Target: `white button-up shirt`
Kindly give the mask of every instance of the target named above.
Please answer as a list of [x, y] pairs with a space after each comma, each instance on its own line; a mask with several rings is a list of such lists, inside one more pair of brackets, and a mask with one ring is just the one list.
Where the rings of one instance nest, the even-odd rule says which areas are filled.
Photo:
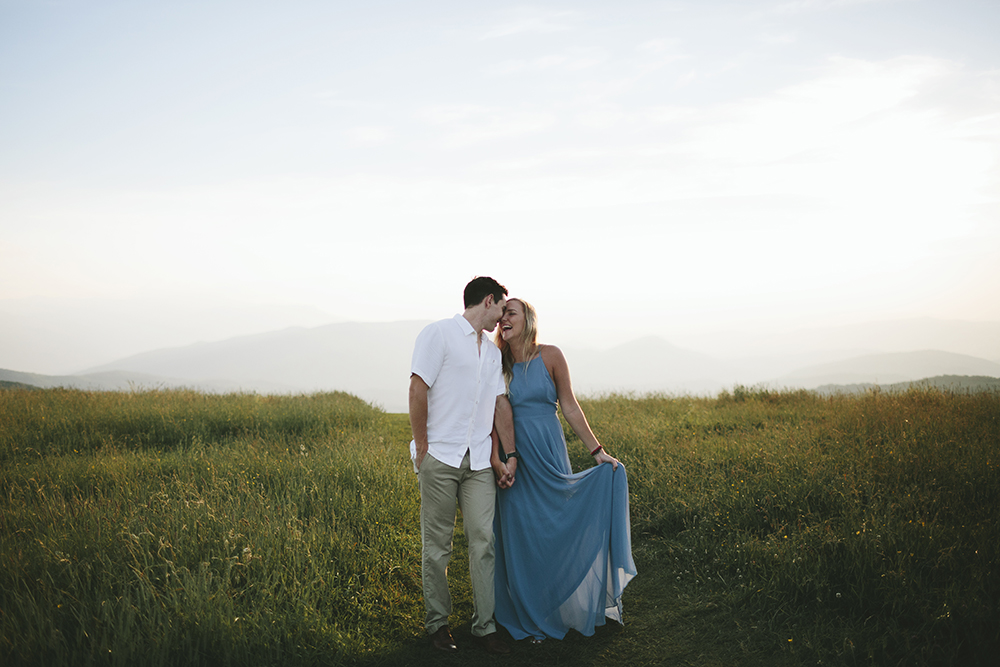
[[[477, 333], [463, 315], [457, 314], [454, 318], [433, 323], [424, 328], [416, 339], [411, 365], [411, 373], [419, 376], [428, 386], [428, 453], [442, 463], [459, 468], [467, 450], [470, 455], [470, 466], [473, 471], [489, 468], [492, 445], [490, 435], [492, 430], [496, 397], [505, 393], [500, 351], [485, 334], [477, 347]], [[411, 454], [415, 461], [415, 442], [411, 442]]]

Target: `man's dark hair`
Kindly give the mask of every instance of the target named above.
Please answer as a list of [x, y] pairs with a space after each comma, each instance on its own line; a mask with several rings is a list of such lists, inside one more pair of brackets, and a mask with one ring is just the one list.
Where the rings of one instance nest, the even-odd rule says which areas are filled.
[[475, 278], [466, 285], [464, 292], [464, 304], [466, 308], [480, 304], [488, 295], [492, 294], [495, 302], [506, 296], [508, 292], [506, 288], [490, 277], [484, 277], [480, 276]]

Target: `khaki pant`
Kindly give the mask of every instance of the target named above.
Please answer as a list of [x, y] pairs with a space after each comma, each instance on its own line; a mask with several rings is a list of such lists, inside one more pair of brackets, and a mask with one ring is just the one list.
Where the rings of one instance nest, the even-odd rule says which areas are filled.
[[462, 512], [464, 529], [469, 545], [469, 561], [474, 600], [472, 634], [479, 637], [496, 631], [494, 617], [494, 543], [493, 524], [496, 491], [492, 468], [472, 472], [467, 452], [459, 468], [454, 468], [426, 455], [420, 466], [418, 477], [421, 497], [422, 579], [426, 613], [425, 626], [429, 634], [447, 624], [451, 609], [451, 600], [447, 578], [447, 568], [451, 553], [456, 516], [456, 500]]

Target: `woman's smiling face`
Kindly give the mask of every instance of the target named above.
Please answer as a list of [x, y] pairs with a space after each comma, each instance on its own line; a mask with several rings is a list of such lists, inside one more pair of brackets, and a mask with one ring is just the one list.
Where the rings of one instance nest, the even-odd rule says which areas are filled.
[[504, 314], [500, 321], [501, 333], [503, 340], [510, 342], [518, 339], [524, 331], [525, 319], [522, 304], [516, 299], [510, 299], [507, 302]]

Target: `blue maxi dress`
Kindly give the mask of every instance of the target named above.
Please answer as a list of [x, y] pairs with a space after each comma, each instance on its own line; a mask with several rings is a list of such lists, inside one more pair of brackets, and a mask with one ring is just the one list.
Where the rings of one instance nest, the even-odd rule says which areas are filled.
[[622, 592], [636, 572], [631, 550], [627, 475], [623, 465], [602, 464], [573, 475], [562, 427], [557, 415], [557, 393], [544, 361], [536, 357], [532, 362], [515, 364], [509, 390], [514, 417], [515, 443], [519, 456], [515, 483], [511, 488], [498, 491], [494, 523], [495, 543], [496, 620], [517, 640], [529, 637], [562, 639], [570, 628], [590, 637], [606, 617], [622, 622]]

